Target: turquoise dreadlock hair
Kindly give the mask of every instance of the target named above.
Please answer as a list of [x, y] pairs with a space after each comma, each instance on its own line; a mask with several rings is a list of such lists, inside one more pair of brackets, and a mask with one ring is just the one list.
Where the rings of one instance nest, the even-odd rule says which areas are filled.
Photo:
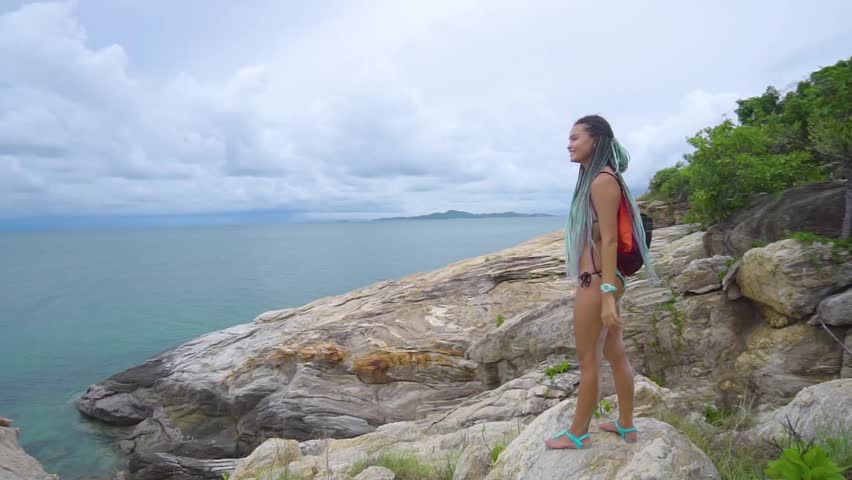
[[633, 216], [632, 223], [634, 238], [638, 241], [646, 272], [649, 278], [654, 281], [658, 279], [653, 267], [647, 247], [639, 209], [622, 176], [623, 172], [627, 169], [630, 158], [628, 153], [615, 138], [611, 128], [607, 121], [599, 116], [594, 115], [580, 118], [574, 125], [583, 124], [590, 135], [596, 138], [597, 143], [587, 168], [581, 165], [573, 196], [565, 234], [566, 260], [566, 271], [569, 277], [576, 279], [579, 275], [579, 263], [584, 246], [588, 243], [594, 251], [596, 247], [592, 237], [591, 190], [592, 180], [608, 165], [614, 171]]

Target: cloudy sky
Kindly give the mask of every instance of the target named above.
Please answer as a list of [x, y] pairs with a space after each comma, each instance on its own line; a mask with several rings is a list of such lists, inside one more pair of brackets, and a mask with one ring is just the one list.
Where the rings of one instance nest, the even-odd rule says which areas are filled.
[[760, 94], [769, 84], [785, 89], [812, 71], [852, 55], [852, 3], [847, 0], [686, 2], [682, 1], [340, 1], [314, 2], [263, 0], [79, 0], [75, 2], [0, 2], [0, 223], [30, 218], [191, 214], [252, 211], [287, 212], [294, 221], [360, 219], [458, 209], [474, 212], [516, 211], [566, 214], [576, 175], [564, 149], [572, 121], [588, 112], [604, 114], [634, 158], [626, 176], [632, 188], [643, 190], [653, 172], [675, 163], [689, 149], [684, 138], [732, 113], [737, 98]]

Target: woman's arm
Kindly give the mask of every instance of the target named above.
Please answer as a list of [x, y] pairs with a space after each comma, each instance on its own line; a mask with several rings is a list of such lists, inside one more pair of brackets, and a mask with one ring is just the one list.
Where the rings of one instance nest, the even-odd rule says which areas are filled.
[[[591, 187], [591, 195], [598, 217], [601, 240], [601, 245], [602, 283], [607, 283], [611, 285], [616, 285], [617, 254], [617, 216], [621, 198], [621, 190], [617, 180], [611, 175], [603, 174], [597, 176], [593, 181]], [[605, 327], [621, 324], [616, 312], [615, 293], [602, 293], [602, 320]]]

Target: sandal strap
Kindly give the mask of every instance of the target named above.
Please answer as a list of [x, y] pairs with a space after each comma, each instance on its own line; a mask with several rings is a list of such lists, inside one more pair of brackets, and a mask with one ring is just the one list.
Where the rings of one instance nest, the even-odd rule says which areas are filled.
[[583, 443], [582, 441], [590, 436], [590, 433], [587, 433], [579, 437], [575, 436], [566, 430], [562, 430], [552, 438], [557, 438], [562, 435], [566, 436], [571, 440], [572, 440], [575, 445], [577, 449], [583, 448]]
[[567, 430], [563, 430], [557, 434], [552, 438], [559, 438], [562, 434], [569, 438], [568, 439], [572, 441], [577, 448], [583, 448], [583, 440], [589, 438], [589, 432], [585, 432], [587, 433], [578, 437]]
[[617, 429], [619, 434], [620, 434], [623, 438], [626, 433], [635, 432], [637, 431], [636, 427], [622, 428], [619, 424], [617, 420], [613, 422]]

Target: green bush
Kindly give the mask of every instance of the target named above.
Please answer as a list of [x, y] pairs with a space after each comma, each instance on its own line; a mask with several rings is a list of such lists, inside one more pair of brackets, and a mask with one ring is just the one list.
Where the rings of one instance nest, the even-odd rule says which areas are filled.
[[679, 163], [674, 166], [663, 169], [657, 172], [651, 180], [649, 186], [649, 199], [657, 199], [671, 201], [679, 203], [687, 200], [689, 193], [689, 178], [685, 175], [684, 164]]
[[842, 474], [844, 470], [834, 463], [828, 456], [823, 448], [819, 445], [805, 445], [800, 443], [783, 451], [781, 457], [768, 463], [764, 473], [772, 479], [785, 480], [844, 480]]

